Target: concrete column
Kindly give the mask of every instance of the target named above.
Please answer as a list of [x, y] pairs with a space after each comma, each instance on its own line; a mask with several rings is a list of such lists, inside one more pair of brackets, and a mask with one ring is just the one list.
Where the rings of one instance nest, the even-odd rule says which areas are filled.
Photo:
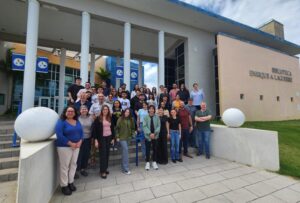
[[65, 65], [66, 53], [66, 49], [62, 48], [61, 50], [60, 61], [59, 80], [59, 97], [58, 108], [58, 112], [59, 116], [63, 111], [64, 107], [64, 101], [65, 93], [64, 95], [65, 79]]
[[39, 12], [39, 8], [40, 6], [38, 1], [36, 0], [29, 0], [28, 3], [27, 24], [26, 47], [25, 65], [24, 76], [23, 86], [22, 107], [22, 111], [26, 111], [25, 110], [34, 106], [35, 89], [36, 63], [37, 50], [38, 36]]
[[143, 67], [142, 62], [143, 64], [142, 60], [139, 60], [138, 73], [138, 84], [141, 88], [142, 84], [142, 83], [143, 79], [142, 81], [143, 75]]
[[131, 24], [127, 22], [126, 22], [124, 26], [124, 83], [126, 83], [126, 89], [129, 90], [130, 88], [130, 61], [131, 43]]
[[84, 85], [88, 80], [88, 74], [89, 56], [89, 52], [90, 34], [90, 14], [86, 12], [83, 12], [82, 15], [82, 21], [81, 40], [81, 59], [80, 72], [80, 76], [82, 79], [82, 85]]
[[[120, 56], [117, 56], [116, 59], [116, 66], [120, 66], [121, 62], [121, 60]], [[116, 82], [115, 88], [119, 88], [120, 86], [120, 80], [122, 80], [118, 78], [117, 77]]]
[[158, 38], [158, 52], [159, 56], [158, 73], [158, 88], [159, 86], [160, 85], [165, 85], [165, 47], [164, 42], [165, 44], [164, 35], [164, 31], [159, 31]]
[[93, 87], [95, 84], [95, 53], [91, 53], [90, 69], [90, 82]]

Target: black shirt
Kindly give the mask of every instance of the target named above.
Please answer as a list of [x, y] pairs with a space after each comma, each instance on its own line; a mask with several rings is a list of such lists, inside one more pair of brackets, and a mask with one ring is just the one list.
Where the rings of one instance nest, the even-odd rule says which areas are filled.
[[177, 119], [173, 119], [171, 116], [168, 121], [169, 121], [169, 126], [170, 130], [179, 130], [180, 118], [178, 117], [175, 118]]
[[67, 91], [71, 93], [71, 96], [74, 101], [78, 100], [77, 99], [77, 93], [78, 93], [80, 89], [84, 89], [84, 87], [80, 85], [74, 84], [72, 84], [68, 89]]
[[144, 102], [145, 101], [141, 102], [140, 101], [136, 103], [134, 107], [134, 110], [137, 111], [138, 111], [138, 110], [143, 108], [143, 104]]

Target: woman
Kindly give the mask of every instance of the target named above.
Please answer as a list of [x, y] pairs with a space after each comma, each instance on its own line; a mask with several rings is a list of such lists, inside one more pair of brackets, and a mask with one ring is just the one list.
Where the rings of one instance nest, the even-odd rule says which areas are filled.
[[92, 135], [92, 136], [95, 140], [95, 147], [98, 148], [99, 146], [100, 167], [100, 174], [101, 178], [106, 179], [106, 178], [109, 173], [107, 169], [108, 167], [110, 143], [114, 144], [114, 126], [112, 120], [111, 114], [108, 106], [103, 104], [100, 115], [96, 118], [93, 124]]
[[161, 124], [160, 126], [160, 121], [159, 117], [155, 114], [155, 108], [152, 104], [149, 108], [148, 112], [149, 112], [147, 116], [145, 116], [143, 123], [143, 129], [145, 137], [146, 151], [146, 162], [145, 169], [148, 171], [150, 168], [150, 153], [152, 147], [152, 165], [153, 169], [157, 170], [158, 168], [156, 161], [157, 159], [157, 138], [158, 140]]
[[185, 88], [185, 84], [181, 84], [180, 87], [180, 88], [177, 94], [179, 95], [180, 99], [181, 100], [185, 103], [183, 104], [187, 104], [188, 102], [189, 97], [190, 99], [190, 94], [186, 87]]
[[[116, 126], [118, 119], [121, 117], [122, 113], [121, 102], [119, 100], [115, 100], [117, 101], [114, 101], [112, 111], [112, 121], [114, 126]], [[112, 145], [110, 150], [113, 151], [117, 151], [116, 142], [116, 137], [114, 140], [114, 143], [115, 141], [114, 145]]]
[[114, 101], [118, 100], [118, 96], [116, 91], [114, 87], [112, 90], [111, 88], [112, 100]]
[[74, 185], [74, 177], [76, 170], [77, 165], [76, 162], [78, 158], [79, 150], [81, 146], [83, 137], [83, 132], [82, 127], [79, 121], [77, 121], [77, 112], [74, 106], [70, 106], [65, 108], [61, 116], [56, 125], [55, 131], [57, 136], [56, 144], [58, 153], [60, 170], [60, 184], [63, 195], [71, 195], [73, 191], [76, 191], [76, 187]]
[[177, 112], [180, 107], [181, 99], [180, 101], [180, 96], [177, 94], [174, 101], [172, 103], [172, 108], [176, 108], [175, 109]]
[[88, 174], [86, 171], [90, 154], [91, 148], [91, 127], [94, 120], [93, 121], [93, 117], [88, 115], [88, 110], [87, 106], [82, 105], [80, 108], [80, 115], [78, 119], [83, 129], [83, 132], [84, 138], [80, 148], [79, 154], [77, 162], [77, 171], [80, 171], [80, 174], [85, 177], [89, 175]]
[[156, 87], [152, 87], [152, 94], [153, 94], [156, 101], [158, 100], [158, 96]]
[[136, 95], [136, 91], [139, 90], [139, 86], [137, 83], [134, 87], [133, 91], [131, 92], [130, 99], [131, 99]]
[[163, 100], [161, 103], [160, 101], [160, 104], [158, 108], [160, 109], [161, 107], [163, 110], [163, 112], [165, 116], [169, 117], [170, 115], [168, 108], [167, 109], [166, 104]]
[[168, 121], [169, 123], [169, 129], [170, 136], [169, 134], [171, 141], [171, 158], [173, 163], [176, 163], [176, 161], [182, 162], [182, 160], [179, 156], [179, 143], [181, 135], [180, 134], [181, 130], [181, 126], [179, 117], [177, 117], [177, 113], [175, 109], [173, 108], [171, 111], [171, 115]]
[[128, 147], [128, 143], [134, 134], [135, 128], [134, 120], [133, 119], [131, 115], [129, 107], [123, 111], [122, 115], [118, 120], [116, 126], [116, 136], [117, 140], [120, 144], [122, 149], [122, 162], [121, 164], [122, 172], [128, 175], [132, 174], [131, 173], [129, 169], [129, 162]]
[[137, 130], [139, 134], [140, 135], [138, 135], [141, 141], [141, 146], [142, 154], [144, 158], [146, 157], [145, 140], [145, 136], [143, 130], [143, 122], [146, 115], [147, 117], [148, 113], [148, 104], [145, 102], [143, 102], [143, 108], [138, 110], [137, 115]]
[[164, 111], [161, 107], [159, 110], [158, 108], [158, 115], [160, 119], [161, 127], [158, 140], [157, 141], [157, 163], [162, 164], [167, 164], [168, 162], [168, 149], [167, 140], [169, 139], [168, 134], [169, 136], [169, 127], [168, 118], [165, 114], [164, 116]]
[[119, 86], [117, 94], [118, 98], [122, 98], [122, 95], [123, 89], [120, 87]]
[[148, 105], [152, 105], [156, 107], [154, 108], [157, 108], [157, 103], [155, 98], [153, 94], [151, 93], [150, 93], [147, 101]]

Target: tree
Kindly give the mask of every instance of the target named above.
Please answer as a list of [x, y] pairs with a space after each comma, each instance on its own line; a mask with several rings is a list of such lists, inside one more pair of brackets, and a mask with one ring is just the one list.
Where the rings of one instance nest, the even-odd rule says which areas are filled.
[[101, 67], [99, 67], [97, 71], [96, 72], [96, 73], [102, 81], [106, 81], [106, 83], [108, 79], [109, 80], [111, 76], [111, 73], [103, 68]]

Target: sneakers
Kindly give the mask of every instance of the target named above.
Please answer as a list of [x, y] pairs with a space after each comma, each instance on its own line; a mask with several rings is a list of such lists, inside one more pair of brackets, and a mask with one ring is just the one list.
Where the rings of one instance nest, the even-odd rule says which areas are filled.
[[131, 171], [123, 171], [124, 174], [129, 175], [131, 174]]
[[146, 162], [145, 169], [145, 170], [149, 171], [147, 170], [150, 170], [150, 163], [148, 162]]
[[158, 170], [158, 167], [156, 162], [153, 162], [152, 165], [153, 169]]
[[70, 186], [64, 186], [66, 187], [62, 187], [61, 190], [64, 195], [68, 196], [72, 194], [72, 192], [69, 187]]

